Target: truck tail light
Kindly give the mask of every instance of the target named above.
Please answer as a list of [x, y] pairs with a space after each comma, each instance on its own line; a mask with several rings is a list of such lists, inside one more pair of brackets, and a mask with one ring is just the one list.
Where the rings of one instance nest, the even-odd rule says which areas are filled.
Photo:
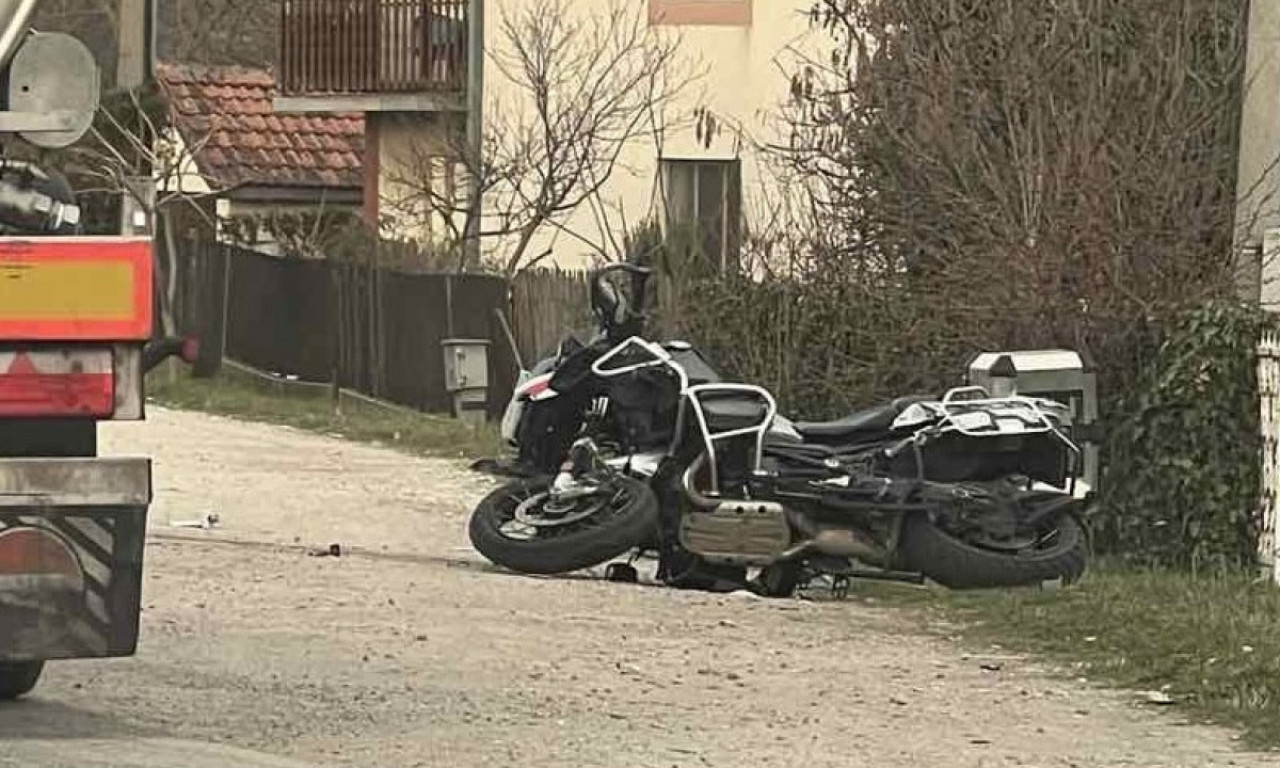
[[79, 580], [83, 573], [79, 560], [68, 545], [58, 535], [44, 529], [23, 527], [0, 531], [0, 576], [61, 576]]
[[60, 416], [83, 417], [110, 417], [115, 410], [115, 384], [111, 349], [90, 349], [86, 350], [40, 350], [0, 353], [0, 417], [39, 417]]

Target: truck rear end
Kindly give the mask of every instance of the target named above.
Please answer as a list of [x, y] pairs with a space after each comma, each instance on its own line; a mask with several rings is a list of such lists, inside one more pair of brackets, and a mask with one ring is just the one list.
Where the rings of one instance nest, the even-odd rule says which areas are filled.
[[152, 492], [150, 459], [98, 456], [97, 428], [100, 421], [144, 419], [144, 373], [164, 355], [163, 343], [152, 340], [153, 283], [150, 239], [121, 237], [0, 237], [0, 700], [28, 693], [47, 660], [132, 655], [137, 647], [145, 529]]

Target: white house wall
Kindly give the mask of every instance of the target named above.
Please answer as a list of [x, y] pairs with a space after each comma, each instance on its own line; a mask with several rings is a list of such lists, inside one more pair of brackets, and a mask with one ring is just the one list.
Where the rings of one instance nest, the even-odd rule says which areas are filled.
[[163, 131], [164, 138], [157, 143], [156, 156], [167, 156], [175, 159], [166, 166], [156, 170], [155, 177], [157, 191], [164, 194], [208, 195], [212, 190], [205, 177], [199, 172], [191, 152], [177, 129], [169, 128]]
[[[414, 190], [426, 183], [425, 176], [431, 176], [434, 189], [441, 193], [448, 185], [445, 158], [457, 150], [458, 141], [450, 141], [446, 132], [449, 125], [463, 120], [461, 115], [422, 113], [371, 113], [366, 116], [367, 121], [376, 121], [380, 209], [384, 234], [397, 239], [411, 239], [428, 242], [446, 240], [452, 230], [440, 215], [435, 214], [421, 192]], [[455, 223], [458, 231], [462, 231], [464, 217], [458, 216]], [[455, 190], [462, 191], [461, 178], [451, 182]], [[459, 201], [460, 206], [466, 201], [463, 196]]]
[[1255, 1], [1251, 3], [1245, 90], [1239, 150], [1237, 241], [1238, 250], [1248, 253], [1253, 249], [1262, 249], [1261, 258], [1250, 256], [1246, 258], [1243, 279], [1246, 290], [1255, 297], [1260, 290], [1263, 302], [1273, 309], [1280, 309], [1280, 230], [1280, 145], [1280, 3], [1275, 0]]
[[[777, 124], [777, 112], [788, 96], [790, 79], [783, 67], [791, 64], [790, 48], [805, 49], [809, 43], [808, 0], [754, 0], [753, 19], [749, 26], [664, 26], [662, 31], [679, 36], [685, 56], [707, 74], [675, 104], [668, 121], [683, 127], [669, 131], [661, 149], [650, 140], [635, 144], [626, 155], [602, 194], [605, 204], [620, 211], [610, 211], [608, 223], [602, 227], [598, 213], [586, 207], [569, 217], [565, 226], [595, 244], [606, 244], [611, 241], [604, 229], [611, 229], [614, 240], [621, 242], [623, 220], [630, 228], [658, 209], [659, 153], [673, 159], [742, 158], [744, 209], [749, 215], [762, 183], [769, 183], [751, 146], [756, 142], [773, 142], [783, 135]], [[531, 244], [531, 254], [552, 250], [554, 263], [566, 268], [583, 267], [592, 259], [592, 249], [569, 235], [548, 228]], [[486, 103], [512, 105], [528, 102], [490, 61], [485, 71]], [[490, 49], [503, 43], [501, 28], [502, 11], [516, 9], [533, 0], [492, 0], [486, 13], [486, 34]], [[692, 119], [696, 109], [708, 107], [726, 124], [709, 148], [698, 142]], [[576, 6], [587, 10], [600, 0], [574, 0]]]

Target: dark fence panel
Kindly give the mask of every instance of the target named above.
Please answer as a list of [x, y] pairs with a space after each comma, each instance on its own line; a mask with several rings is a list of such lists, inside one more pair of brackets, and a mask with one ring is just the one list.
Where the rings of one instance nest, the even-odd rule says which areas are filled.
[[333, 328], [330, 294], [330, 271], [326, 263], [281, 259], [241, 249], [231, 249], [228, 302], [227, 355], [269, 372], [296, 376], [305, 380], [322, 381], [330, 379], [333, 368], [332, 334]]
[[576, 273], [542, 273], [518, 278], [513, 286], [499, 276], [418, 274], [341, 262], [284, 259], [221, 244], [189, 242], [182, 245], [176, 314], [183, 332], [198, 336], [211, 361], [219, 361], [223, 354], [263, 370], [315, 382], [331, 382], [386, 400], [430, 412], [448, 412], [453, 401], [445, 386], [442, 340], [452, 337], [489, 341], [489, 413], [496, 418], [504, 410], [518, 374], [517, 356], [502, 322], [505, 318], [528, 366], [571, 327], [580, 325], [586, 309], [585, 281]]
[[416, 275], [389, 273], [386, 278], [382, 305], [387, 332], [384, 337], [387, 345], [386, 399], [434, 412], [447, 412], [451, 407], [451, 401], [445, 390], [442, 349], [440, 343], [446, 331], [447, 315], [445, 277], [437, 275]]
[[178, 262], [174, 314], [179, 333], [186, 337], [194, 337], [200, 340], [200, 354], [194, 366], [194, 374], [199, 377], [213, 376], [219, 371], [225, 352], [229, 255], [227, 250], [215, 243], [196, 241], [181, 241], [177, 244]]

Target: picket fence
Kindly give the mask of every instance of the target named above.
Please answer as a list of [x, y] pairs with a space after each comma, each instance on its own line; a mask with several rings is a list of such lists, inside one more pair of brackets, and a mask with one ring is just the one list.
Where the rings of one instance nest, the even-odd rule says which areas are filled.
[[1260, 402], [1260, 427], [1262, 439], [1262, 495], [1259, 513], [1259, 560], [1269, 570], [1274, 581], [1280, 584], [1280, 552], [1277, 548], [1277, 500], [1280, 493], [1280, 334], [1268, 333], [1262, 338], [1258, 347], [1258, 371]]

